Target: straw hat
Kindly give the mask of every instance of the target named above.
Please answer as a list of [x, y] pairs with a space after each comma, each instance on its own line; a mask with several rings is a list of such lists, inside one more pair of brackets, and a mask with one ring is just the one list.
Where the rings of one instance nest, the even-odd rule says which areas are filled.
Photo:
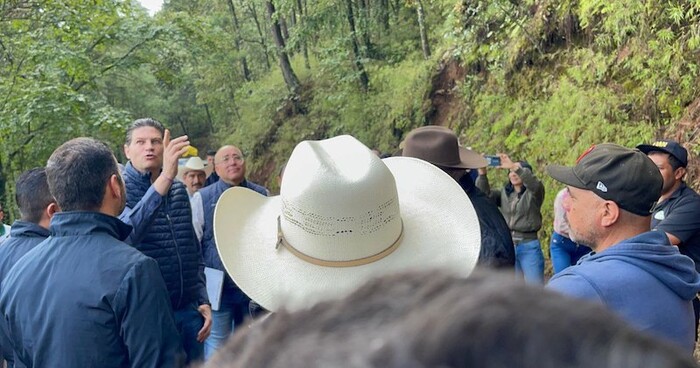
[[213, 170], [214, 169], [200, 158], [195, 156], [190, 158], [182, 165], [178, 165], [178, 172], [176, 178], [182, 182], [184, 176], [187, 172], [196, 170], [204, 172], [206, 177], [209, 177]]
[[488, 163], [486, 159], [477, 153], [469, 149], [460, 146], [456, 134], [450, 129], [440, 126], [424, 126], [413, 130], [408, 134], [403, 142], [404, 146], [400, 156], [420, 158], [442, 168], [472, 169], [476, 169], [486, 167]]
[[427, 162], [413, 158], [399, 157], [381, 160], [352, 136], [340, 136], [322, 141], [304, 141], [297, 145], [289, 159], [279, 197], [266, 197], [246, 188], [234, 187], [224, 192], [217, 204], [214, 217], [214, 232], [219, 254], [230, 276], [245, 293], [270, 312], [280, 309], [295, 310], [309, 307], [320, 301], [345, 296], [371, 278], [385, 274], [414, 269], [443, 269], [467, 277], [475, 267], [480, 249], [480, 228], [473, 206], [461, 187], [443, 171]]

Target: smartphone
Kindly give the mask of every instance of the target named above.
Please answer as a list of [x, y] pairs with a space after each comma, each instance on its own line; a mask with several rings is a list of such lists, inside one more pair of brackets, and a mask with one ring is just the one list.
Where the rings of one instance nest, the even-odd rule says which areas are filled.
[[493, 167], [497, 167], [501, 165], [501, 160], [499, 156], [493, 155], [484, 155], [484, 157], [487, 161], [488, 162], [488, 166]]

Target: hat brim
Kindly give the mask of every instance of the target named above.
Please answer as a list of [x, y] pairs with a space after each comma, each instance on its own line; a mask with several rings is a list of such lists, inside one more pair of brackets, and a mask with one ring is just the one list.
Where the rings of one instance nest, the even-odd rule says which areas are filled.
[[546, 167], [546, 171], [550, 177], [566, 185], [572, 186], [577, 188], [587, 189], [585, 183], [574, 173], [574, 168], [565, 166], [557, 165], [549, 165]]
[[473, 169], [477, 169], [486, 167], [488, 165], [488, 161], [481, 155], [471, 150], [467, 149], [463, 147], [459, 147], [460, 164], [455, 166], [447, 166], [452, 168]]
[[403, 157], [391, 157], [383, 160], [395, 178], [404, 230], [403, 237], [397, 249], [386, 257], [366, 265], [351, 267], [325, 267], [308, 263], [291, 254], [284, 246], [277, 249], [277, 218], [281, 213], [281, 196], [267, 197], [245, 188], [233, 187], [223, 193], [216, 206], [214, 218], [214, 234], [219, 254], [229, 275], [246, 294], [267, 310], [274, 311], [281, 309], [296, 310], [309, 307], [320, 301], [337, 298], [347, 295], [373, 277], [415, 269], [421, 270], [438, 268], [465, 277], [469, 275], [476, 265], [481, 243], [479, 222], [470, 200], [458, 184], [440, 169], [422, 160]]
[[182, 181], [185, 174], [186, 173], [190, 171], [204, 171], [206, 179], [210, 176], [213, 171], [213, 170], [212, 166], [208, 165], [207, 165], [201, 170], [197, 169], [193, 169], [185, 166], [178, 166], [178, 172], [175, 178], [181, 181]]

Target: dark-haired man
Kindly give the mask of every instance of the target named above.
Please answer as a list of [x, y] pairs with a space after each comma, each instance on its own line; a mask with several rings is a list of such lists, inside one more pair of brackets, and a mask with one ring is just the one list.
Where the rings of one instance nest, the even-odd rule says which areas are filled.
[[3, 223], [4, 218], [5, 214], [2, 204], [0, 202], [0, 243], [4, 243], [3, 242], [10, 234], [11, 227]]
[[[16, 181], [15, 197], [20, 213], [21, 218], [13, 223], [10, 236], [0, 248], [0, 284], [5, 276], [20, 258], [49, 236], [49, 221], [58, 210], [57, 206], [53, 197], [50, 193], [44, 168], [35, 168], [22, 173]], [[10, 368], [14, 366], [14, 359], [11, 346], [6, 336], [2, 336], [1, 344], [3, 357]], [[5, 328], [4, 320], [0, 320], [0, 325]]]
[[[215, 150], [208, 150], [206, 154], [206, 156], [207, 162], [210, 167], [214, 167], [215, 159], [215, 158], [217, 151]], [[218, 181], [219, 180], [219, 176], [215, 171], [211, 173], [211, 175], [207, 177], [205, 182], [204, 185], [205, 187], [210, 185]]]
[[496, 206], [483, 192], [476, 187], [469, 171], [487, 166], [487, 161], [479, 154], [469, 149], [460, 146], [456, 134], [448, 128], [437, 126], [424, 126], [412, 130], [405, 138], [401, 156], [418, 158], [427, 161], [441, 169], [456, 180], [466, 193], [473, 205], [479, 220], [481, 236], [481, 245], [478, 265], [496, 268], [513, 268], [515, 264], [515, 250], [508, 225]]
[[671, 247], [667, 236], [663, 232], [649, 231], [650, 216], [661, 192], [663, 180], [654, 163], [642, 152], [612, 144], [598, 144], [586, 151], [578, 160], [574, 167], [551, 165], [546, 168], [552, 178], [567, 185], [570, 196], [563, 201], [569, 223], [571, 240], [589, 245], [593, 251], [574, 265], [553, 276], [547, 287], [574, 297], [600, 302], [619, 314], [636, 328], [674, 343], [692, 354], [694, 347], [694, 327], [691, 301], [700, 289], [700, 277], [691, 259], [681, 254], [677, 247]]
[[170, 132], [159, 122], [149, 118], [135, 120], [127, 130], [124, 152], [129, 161], [125, 166], [123, 173], [126, 186], [126, 208], [120, 217], [134, 228], [129, 240], [140, 251], [157, 261], [169, 292], [176, 324], [181, 335], [188, 363], [201, 359], [203, 355], [203, 342], [209, 334], [211, 326], [211, 311], [205, 285], [204, 268], [200, 247], [193, 228], [189, 196], [183, 183], [176, 180], [179, 159], [188, 149], [189, 142], [186, 135], [170, 140]]
[[[651, 229], [664, 232], [668, 237], [671, 244], [678, 246], [680, 253], [690, 257], [695, 263], [695, 267], [700, 273], [700, 196], [692, 189], [687, 186], [683, 180], [687, 172], [688, 157], [687, 150], [674, 140], [659, 140], [651, 144], [644, 144], [636, 147], [642, 151], [655, 163], [660, 172], [663, 179], [663, 185], [658, 202], [652, 213]], [[693, 300], [696, 328], [696, 332], [700, 313], [700, 302], [697, 297]]]
[[62, 211], [55, 214], [51, 221], [51, 236], [20, 259], [3, 280], [0, 296], [0, 311], [8, 327], [9, 336], [17, 362], [29, 367], [177, 367], [181, 349], [164, 282], [155, 261], [122, 241], [130, 234], [132, 228], [114, 217], [123, 211], [125, 200], [124, 185], [114, 156], [108, 146], [91, 138], [76, 138], [65, 143], [55, 150], [47, 162], [46, 175], [51, 194]]

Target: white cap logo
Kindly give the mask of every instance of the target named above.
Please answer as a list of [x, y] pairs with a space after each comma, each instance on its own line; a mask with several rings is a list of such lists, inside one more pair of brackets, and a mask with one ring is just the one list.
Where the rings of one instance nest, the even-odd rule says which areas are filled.
[[596, 186], [596, 190], [597, 189], [603, 192], [607, 193], [608, 190], [606, 186], [600, 181], [599, 180]]

